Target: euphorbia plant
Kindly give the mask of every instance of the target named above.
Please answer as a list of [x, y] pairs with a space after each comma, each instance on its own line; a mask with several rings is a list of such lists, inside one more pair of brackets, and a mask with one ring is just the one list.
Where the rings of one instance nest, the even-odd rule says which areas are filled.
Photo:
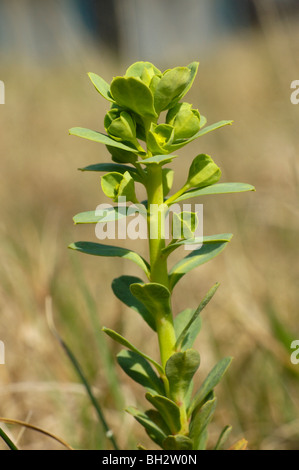
[[[146, 280], [125, 275], [113, 280], [112, 289], [117, 298], [140, 315], [157, 336], [160, 355], [160, 362], [134, 346], [131, 341], [109, 328], [103, 328], [104, 332], [125, 347], [117, 356], [118, 364], [131, 378], [144, 387], [146, 398], [151, 406], [148, 411], [140, 411], [132, 407], [126, 409], [145, 429], [150, 438], [163, 449], [171, 450], [182, 449], [207, 449], [207, 429], [216, 408], [214, 390], [231, 362], [231, 357], [223, 358], [210, 372], [197, 391], [193, 393], [193, 377], [200, 365], [200, 355], [193, 345], [201, 327], [201, 312], [217, 290], [218, 282], [213, 286], [196, 309], [190, 308], [173, 316], [172, 303], [172, 293], [179, 280], [187, 273], [210, 260], [220, 253], [231, 239], [232, 235], [227, 233], [199, 238], [196, 231], [198, 223], [197, 214], [187, 211], [173, 212], [171, 240], [165, 238], [165, 227], [172, 206], [188, 199], [214, 194], [232, 193], [255, 190], [251, 185], [240, 183], [218, 183], [222, 173], [211, 157], [205, 154], [198, 154], [192, 161], [183, 186], [169, 197], [174, 177], [174, 171], [167, 167], [177, 155], [177, 151], [199, 137], [232, 123], [232, 121], [222, 121], [206, 127], [206, 119], [190, 104], [182, 100], [192, 85], [198, 69], [198, 63], [194, 62], [185, 67], [176, 67], [162, 72], [149, 62], [137, 62], [129, 67], [124, 76], [115, 77], [110, 84], [94, 73], [88, 74], [94, 87], [111, 105], [104, 119], [105, 134], [82, 128], [72, 128], [70, 133], [105, 145], [112, 158], [113, 163], [97, 163], [82, 169], [86, 171], [108, 172], [101, 177], [102, 190], [115, 204], [126, 199], [128, 207], [120, 211], [118, 206], [112, 206], [109, 211], [81, 213], [74, 217], [75, 223], [105, 223], [127, 215], [129, 204], [138, 204], [135, 188], [136, 184], [144, 185], [148, 200], [141, 202], [147, 219], [149, 255], [148, 261], [132, 250], [100, 243], [84, 242], [73, 243], [70, 248], [81, 252], [98, 256], [117, 256], [132, 260], [143, 270]], [[172, 253], [185, 245], [190, 250], [193, 244], [195, 248], [169, 269], [168, 263]], [[229, 428], [225, 428], [214, 448], [221, 448], [228, 433]], [[161, 122], [161, 112], [166, 118]]]

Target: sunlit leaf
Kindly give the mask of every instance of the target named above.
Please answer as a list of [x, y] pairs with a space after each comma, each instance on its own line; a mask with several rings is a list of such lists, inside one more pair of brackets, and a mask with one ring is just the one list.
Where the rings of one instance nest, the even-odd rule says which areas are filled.
[[128, 340], [118, 333], [111, 329], [104, 327], [102, 329], [103, 333], [104, 332], [114, 340], [123, 346], [127, 347], [129, 349], [135, 353], [138, 354], [149, 362], [153, 364], [159, 372], [162, 376], [163, 374], [163, 370], [161, 366], [153, 359], [147, 355], [145, 354], [137, 348]]
[[108, 245], [100, 244], [92, 242], [76, 242], [69, 245], [69, 248], [86, 254], [98, 256], [118, 257], [130, 260], [137, 264], [149, 277], [149, 266], [147, 262], [139, 255], [135, 252], [125, 248]]
[[231, 357], [227, 357], [220, 360], [213, 368], [208, 375], [198, 391], [194, 397], [189, 410], [188, 411], [189, 417], [195, 409], [201, 406], [204, 402], [206, 398], [213, 390], [218, 384], [221, 380], [231, 363], [232, 359]]
[[88, 75], [95, 88], [105, 99], [109, 101], [114, 102], [110, 92], [110, 86], [103, 78], [98, 75], [94, 73], [88, 73]]
[[180, 410], [178, 406], [171, 400], [164, 396], [158, 395], [154, 395], [154, 396], [147, 392], [146, 396], [147, 400], [158, 410], [162, 417], [169, 427], [173, 435], [174, 434], [178, 433], [181, 427], [180, 416]]
[[176, 435], [172, 435], [167, 437], [163, 442], [163, 449], [168, 450], [192, 450], [193, 448], [193, 443], [191, 439], [186, 436], [178, 434]]
[[209, 261], [214, 258], [223, 251], [226, 246], [228, 242], [226, 241], [224, 242], [220, 242], [203, 244], [202, 247], [193, 251], [184, 258], [177, 263], [175, 265], [170, 271], [169, 277], [169, 281], [170, 289], [173, 289], [179, 280], [187, 273], [197, 267]]
[[200, 197], [205, 195], [220, 194], [236, 193], [241, 192], [251, 191], [255, 191], [254, 186], [244, 183], [219, 183], [214, 185], [199, 189], [191, 190], [178, 197], [175, 202], [179, 202], [191, 198], [196, 197]]
[[106, 135], [99, 132], [84, 128], [78, 127], [74, 127], [69, 130], [70, 135], [79, 137], [87, 139], [95, 142], [104, 144], [108, 146], [115, 147], [134, 153], [138, 153], [138, 149], [133, 148], [126, 145], [121, 142], [117, 141]]
[[207, 305], [214, 295], [219, 286], [219, 283], [216, 283], [209, 291], [193, 314], [177, 337], [176, 346], [177, 349], [181, 348], [186, 342], [188, 337], [188, 346], [191, 342], [190, 348], [192, 346], [200, 329], [201, 323], [199, 320], [199, 316], [201, 312]]
[[184, 402], [185, 396], [188, 390], [191, 381], [200, 364], [200, 356], [197, 351], [192, 349], [188, 349], [187, 351], [174, 353], [168, 360], [165, 367], [165, 372], [169, 382], [170, 396], [176, 403], [180, 403]]
[[193, 447], [195, 450], [199, 450], [199, 446], [201, 439], [202, 434], [211, 420], [215, 411], [217, 403], [217, 399], [215, 397], [214, 399], [207, 401], [195, 415], [192, 419], [190, 425], [190, 437], [193, 441]]
[[150, 438], [156, 443], [162, 447], [163, 442], [167, 436], [164, 433], [146, 414], [141, 412], [135, 408], [133, 407], [129, 407], [125, 410], [134, 417], [146, 430]]
[[112, 289], [117, 298], [123, 302], [126, 305], [141, 315], [141, 316], [154, 331], [156, 331], [155, 319], [150, 312], [141, 301], [140, 301], [131, 293], [130, 288], [131, 284], [141, 283], [142, 285], [143, 281], [135, 276], [127, 276], [125, 275], [113, 280], [112, 285]]
[[117, 77], [113, 79], [110, 88], [110, 92], [118, 105], [133, 111], [139, 115], [146, 117], [157, 117], [154, 107], [154, 102], [152, 93], [148, 87], [139, 79], [134, 77]]
[[154, 394], [164, 394], [165, 392], [162, 380], [158, 377], [148, 361], [138, 354], [130, 350], [121, 350], [117, 355], [117, 359], [118, 363], [125, 373], [136, 382], [143, 386], [149, 393]]

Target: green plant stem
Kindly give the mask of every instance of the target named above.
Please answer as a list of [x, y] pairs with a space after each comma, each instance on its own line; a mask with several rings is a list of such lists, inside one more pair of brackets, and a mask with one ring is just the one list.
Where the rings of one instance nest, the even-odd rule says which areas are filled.
[[[148, 167], [147, 184], [148, 206], [148, 232], [151, 270], [151, 282], [159, 283], [169, 288], [167, 264], [167, 258], [163, 256], [162, 251], [165, 246], [165, 240], [164, 236], [165, 226], [165, 210], [162, 177], [162, 168], [158, 165], [152, 165]], [[165, 368], [165, 365], [170, 356], [175, 352], [175, 346], [176, 340], [172, 316], [161, 311], [156, 319], [156, 325], [160, 349], [162, 367]]]
[[189, 185], [185, 184], [182, 188], [170, 197], [165, 201], [165, 205], [166, 203], [168, 207], [169, 206], [175, 202], [178, 198], [179, 197], [183, 194], [189, 189], [190, 189]]

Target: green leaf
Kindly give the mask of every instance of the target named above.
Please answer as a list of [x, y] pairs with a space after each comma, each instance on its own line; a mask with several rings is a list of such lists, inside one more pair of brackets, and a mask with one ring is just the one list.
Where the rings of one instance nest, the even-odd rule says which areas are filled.
[[177, 315], [174, 320], [174, 326], [176, 338], [177, 338], [176, 345], [180, 346], [181, 350], [184, 351], [188, 349], [192, 348], [194, 342], [197, 336], [201, 329], [201, 320], [200, 315], [192, 321], [193, 325], [191, 330], [189, 330], [185, 335], [185, 330], [193, 317], [196, 310], [191, 309], [193, 308], [188, 308]]
[[172, 143], [174, 139], [174, 127], [167, 124], [158, 124], [152, 123], [148, 132], [147, 137], [147, 146], [150, 151], [153, 155], [165, 154], [169, 154], [168, 150]]
[[137, 173], [137, 172], [136, 168], [131, 167], [127, 165], [124, 165], [116, 163], [97, 163], [99, 164], [94, 164], [81, 168], [79, 168], [79, 170], [84, 171], [105, 172], [111, 172], [116, 171], [123, 174], [127, 171], [133, 174]]
[[[79, 168], [79, 170], [83, 171], [98, 172], [117, 172], [123, 174], [128, 171], [132, 177], [136, 182], [143, 182], [143, 179], [137, 171], [137, 169], [128, 165], [121, 164], [117, 163], [99, 163], [97, 164], [93, 164], [83, 168]], [[132, 154], [135, 158], [136, 160], [136, 155]]]
[[174, 250], [182, 246], [189, 245], [199, 245], [212, 243], [225, 242], [229, 242], [231, 239], [233, 235], [229, 233], [223, 233], [225, 234], [209, 235], [210, 236], [197, 237], [184, 240], [177, 240], [179, 241], [172, 242], [163, 249], [162, 252], [164, 254], [170, 255]]
[[172, 108], [168, 111], [166, 118], [166, 123], [174, 127], [174, 140], [190, 138], [201, 129], [200, 116], [198, 109], [192, 109], [192, 105], [188, 103], [178, 103]]
[[135, 252], [125, 248], [108, 245], [100, 244], [92, 242], [77, 242], [70, 245], [69, 244], [69, 248], [83, 253], [98, 256], [115, 257], [119, 257], [130, 260], [136, 263], [146, 274], [149, 278], [150, 272], [150, 268], [147, 262], [139, 255]]
[[163, 449], [166, 450], [192, 450], [193, 446], [193, 443], [191, 439], [186, 436], [177, 434], [178, 435], [172, 436], [172, 435], [167, 437], [163, 442]]
[[162, 171], [162, 177], [163, 189], [163, 193], [164, 197], [168, 194], [172, 187], [173, 183], [174, 175], [174, 171], [171, 169], [167, 168], [163, 168]]
[[170, 162], [175, 158], [177, 158], [177, 156], [173, 155], [155, 155], [155, 156], [147, 158], [138, 162], [140, 164], [148, 165], [152, 164], [156, 164], [162, 166]]
[[0, 436], [7, 445], [9, 449], [13, 451], [17, 451], [19, 450], [9, 437], [0, 426]]
[[[202, 432], [200, 436], [199, 437], [197, 444], [197, 450], [207, 450], [208, 434], [207, 426]], [[193, 448], [195, 448], [194, 446]]]
[[102, 189], [105, 195], [110, 198], [115, 202], [118, 202], [119, 198], [122, 197], [126, 198], [126, 200], [134, 203], [138, 202], [136, 197], [134, 180], [127, 170], [124, 174], [116, 172], [111, 172], [106, 174], [101, 177], [101, 183]]
[[226, 357], [219, 361], [214, 367], [208, 375], [198, 391], [195, 396], [188, 411], [189, 417], [193, 412], [194, 410], [202, 406], [206, 398], [214, 389], [218, 384], [227, 370], [231, 363], [232, 359], [231, 357]]
[[146, 414], [141, 412], [135, 408], [133, 407], [129, 407], [125, 410], [134, 417], [146, 430], [150, 438], [157, 444], [161, 447], [164, 440], [165, 440], [166, 436], [162, 430], [152, 421], [150, 419]]
[[130, 287], [131, 285], [137, 283], [143, 283], [142, 280], [134, 276], [127, 276], [125, 275], [113, 280], [112, 285], [112, 289], [117, 298], [123, 302], [126, 305], [141, 315], [141, 316], [152, 329], [156, 331], [155, 319], [143, 303], [139, 301], [136, 297], [131, 294]]
[[172, 435], [178, 433], [181, 427], [180, 414], [180, 410], [178, 406], [171, 400], [164, 396], [158, 395], [153, 395], [147, 392], [146, 397], [147, 399], [159, 412], [171, 431]]
[[146, 411], [146, 414], [159, 428], [167, 435], [171, 434], [171, 432], [169, 428], [163, 419], [160, 413], [155, 409], [150, 409]]
[[203, 196], [205, 195], [234, 193], [250, 191], [255, 191], [254, 186], [244, 183], [219, 183], [214, 185], [199, 189], [189, 191], [180, 196], [176, 199], [176, 203], [190, 198]]
[[117, 355], [117, 361], [120, 366], [127, 375], [133, 380], [144, 387], [149, 393], [154, 394], [165, 394], [163, 383], [157, 375], [149, 363], [143, 357], [136, 353], [132, 351], [128, 350], [121, 350]]
[[170, 270], [169, 281], [170, 289], [172, 290], [179, 280], [187, 273], [193, 269], [209, 261], [214, 258], [223, 251], [226, 246], [228, 242], [219, 242], [215, 243], [211, 243], [205, 244], [200, 248], [193, 251], [180, 261]]
[[106, 135], [99, 132], [84, 128], [78, 127], [74, 127], [69, 130], [69, 134], [75, 136], [79, 137], [109, 146], [114, 147], [134, 153], [138, 153], [138, 149], [134, 148], [117, 141]]
[[182, 347], [186, 342], [188, 338], [188, 345], [191, 341], [191, 346], [192, 346], [200, 329], [201, 325], [200, 317], [199, 316], [201, 312], [211, 300], [219, 286], [219, 283], [216, 283], [208, 292], [191, 317], [177, 338], [175, 348], [178, 349]]
[[122, 218], [126, 217], [129, 209], [128, 207], [111, 207], [106, 209], [83, 212], [78, 214], [74, 216], [73, 220], [75, 224], [95, 224], [100, 222], [103, 223], [111, 222], [122, 219]]
[[198, 217], [196, 213], [187, 211], [178, 213], [174, 212], [172, 222], [172, 235], [174, 239], [185, 239], [189, 240], [190, 238], [194, 237], [194, 233], [198, 225]]
[[154, 102], [152, 93], [148, 87], [139, 79], [134, 77], [115, 77], [112, 82], [110, 88], [111, 93], [118, 105], [133, 111], [139, 115], [145, 117], [157, 117], [154, 107]]
[[[134, 164], [137, 162], [138, 158], [137, 154], [132, 152], [136, 151], [135, 150], [129, 151], [114, 147], [115, 146], [106, 145], [107, 150], [108, 150], [111, 155], [113, 161], [119, 163], [127, 163]], [[142, 155], [143, 154], [139, 151], [138, 150], [138, 154]]]
[[104, 125], [105, 129], [109, 136], [118, 141], [129, 142], [138, 149], [139, 144], [136, 138], [136, 123], [135, 119], [131, 115], [131, 114], [121, 108], [117, 107], [112, 107], [105, 116], [104, 121]]
[[201, 129], [189, 139], [180, 140], [173, 143], [169, 148], [169, 152], [175, 151], [190, 143], [196, 139], [208, 133], [218, 129], [227, 125], [231, 125], [234, 121], [227, 121], [223, 120], [223, 121], [218, 122], [209, 126], [205, 127]]
[[206, 430], [207, 427], [212, 418], [216, 408], [217, 403], [217, 399], [215, 397], [214, 399], [207, 401], [195, 415], [192, 419], [190, 425], [190, 437], [193, 441], [193, 446], [194, 450], [200, 450], [199, 445], [201, 442], [202, 433]]
[[103, 333], [104, 332], [109, 336], [115, 341], [131, 350], [153, 364], [156, 368], [158, 372], [162, 375], [164, 374], [163, 368], [154, 360], [150, 357], [139, 350], [131, 343], [125, 338], [118, 333], [111, 329], [104, 327], [102, 329]]
[[155, 108], [158, 114], [162, 111], [173, 107], [187, 92], [191, 87], [197, 71], [198, 63], [194, 62], [187, 67], [178, 67], [165, 71], [158, 83], [155, 90], [154, 99]]
[[161, 77], [163, 75], [162, 74], [159, 69], [156, 68], [152, 63], [143, 61], [139, 61], [134, 63], [126, 70], [125, 77], [133, 77], [138, 78], [143, 81], [146, 85], [150, 87], [150, 84], [155, 76]]
[[225, 426], [220, 435], [217, 442], [215, 447], [214, 450], [222, 450], [222, 449], [228, 438], [232, 430], [232, 427], [230, 426]]
[[88, 73], [88, 75], [95, 88], [105, 99], [109, 101], [114, 102], [114, 100], [111, 95], [110, 90], [110, 86], [103, 78], [98, 75], [94, 73]]
[[177, 352], [172, 355], [168, 360], [165, 367], [165, 372], [169, 382], [170, 394], [171, 399], [177, 403], [183, 403], [191, 381], [200, 364], [200, 356], [197, 350], [189, 349], [183, 352]]
[[[197, 73], [199, 65], [199, 62], [195, 61], [191, 63], [186, 67], [190, 70], [190, 74], [188, 82], [186, 85], [186, 86], [182, 92], [179, 96], [178, 99], [174, 100], [177, 102], [181, 100], [187, 93], [190, 89], [191, 88]], [[171, 106], [171, 108], [174, 104], [172, 101]]]
[[138, 283], [130, 285], [130, 289], [132, 293], [138, 300], [144, 304], [147, 309], [155, 318], [163, 312], [163, 316], [171, 315], [171, 308], [170, 301], [171, 295], [168, 289], [161, 284], [155, 283], [140, 284]]
[[201, 154], [196, 156], [192, 163], [190, 167], [187, 181], [185, 185], [186, 189], [189, 189], [193, 187], [200, 188], [212, 185], [218, 182], [221, 176], [221, 172], [220, 168], [216, 165], [210, 156], [205, 154]]

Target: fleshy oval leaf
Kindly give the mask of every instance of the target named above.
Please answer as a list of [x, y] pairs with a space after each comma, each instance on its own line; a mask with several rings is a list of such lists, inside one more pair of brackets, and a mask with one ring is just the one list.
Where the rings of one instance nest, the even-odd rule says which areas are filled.
[[146, 393], [146, 398], [159, 412], [171, 431], [172, 434], [175, 434], [179, 432], [181, 427], [180, 416], [180, 410], [178, 406], [173, 401], [168, 398], [164, 396], [158, 395], [151, 395], [150, 393]]
[[177, 352], [172, 355], [168, 360], [165, 367], [165, 373], [167, 377], [169, 382], [170, 396], [172, 400], [176, 403], [183, 403], [188, 390], [192, 379], [200, 364], [200, 356], [197, 350], [189, 349], [183, 352]]
[[141, 301], [140, 301], [131, 293], [130, 288], [131, 284], [141, 283], [142, 285], [143, 281], [135, 276], [129, 276], [125, 275], [120, 277], [113, 280], [112, 285], [112, 289], [116, 297], [120, 300], [126, 305], [131, 308], [138, 313], [153, 330], [156, 331], [155, 319], [150, 312]]
[[139, 79], [134, 77], [117, 77], [113, 79], [110, 88], [111, 94], [119, 106], [123, 107], [132, 111], [143, 117], [150, 117], [154, 118], [157, 117], [154, 107], [154, 102], [152, 93], [148, 87]]
[[166, 316], [171, 314], [171, 310], [170, 299], [171, 295], [169, 291], [166, 287], [161, 284], [157, 283], [148, 283], [146, 284], [133, 284], [129, 287], [132, 293], [139, 301], [143, 303], [146, 307], [155, 317], [163, 312], [163, 315]]

